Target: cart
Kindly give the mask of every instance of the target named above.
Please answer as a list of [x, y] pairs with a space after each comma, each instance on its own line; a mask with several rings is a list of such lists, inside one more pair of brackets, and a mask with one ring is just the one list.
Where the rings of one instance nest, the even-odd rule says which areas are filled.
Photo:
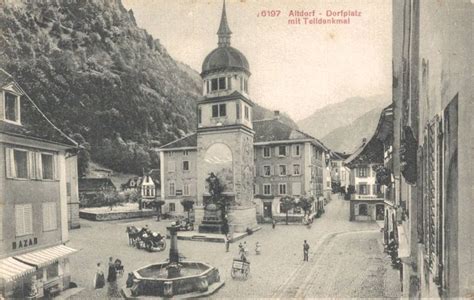
[[231, 277], [235, 279], [235, 278], [239, 277], [245, 279], [247, 279], [248, 276], [250, 271], [250, 262], [243, 260], [238, 259], [234, 259], [233, 262], [231, 272]]

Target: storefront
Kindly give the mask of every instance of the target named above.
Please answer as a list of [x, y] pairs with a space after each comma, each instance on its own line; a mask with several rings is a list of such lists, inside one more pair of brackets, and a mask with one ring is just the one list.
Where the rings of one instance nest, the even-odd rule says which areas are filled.
[[2, 296], [6, 298], [24, 299], [25, 298], [39, 298], [57, 295], [63, 290], [69, 287], [70, 279], [69, 261], [68, 256], [78, 250], [62, 245], [56, 246], [11, 257], [0, 260], [0, 279], [2, 280], [1, 291]]

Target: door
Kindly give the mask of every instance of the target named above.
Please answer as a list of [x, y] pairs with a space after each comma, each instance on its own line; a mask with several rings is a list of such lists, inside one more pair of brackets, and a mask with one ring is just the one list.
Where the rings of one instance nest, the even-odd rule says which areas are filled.
[[271, 220], [272, 216], [272, 203], [270, 202], [264, 202], [263, 205], [264, 210], [263, 213], [264, 218], [270, 218]]
[[380, 204], [376, 205], [376, 220], [382, 220], [383, 222], [384, 218], [384, 206], [383, 204]]

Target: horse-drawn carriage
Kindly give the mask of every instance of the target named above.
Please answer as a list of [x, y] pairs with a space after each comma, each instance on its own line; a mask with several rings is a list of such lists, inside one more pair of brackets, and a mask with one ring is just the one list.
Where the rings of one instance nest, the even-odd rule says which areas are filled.
[[145, 249], [150, 252], [154, 252], [161, 251], [165, 250], [166, 246], [166, 236], [161, 235], [159, 232], [153, 232], [145, 227], [140, 230], [134, 226], [128, 226], [126, 232], [128, 233], [129, 241], [129, 245], [137, 248], [138, 249]]
[[243, 279], [247, 279], [248, 276], [250, 271], [250, 263], [248, 260], [244, 259], [240, 258], [242, 259], [234, 259], [232, 264], [231, 275], [232, 278], [236, 278], [239, 277]]

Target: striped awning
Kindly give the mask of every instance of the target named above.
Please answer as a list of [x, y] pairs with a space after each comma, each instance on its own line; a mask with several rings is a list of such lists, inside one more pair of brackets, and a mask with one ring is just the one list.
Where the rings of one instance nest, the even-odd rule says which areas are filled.
[[77, 250], [63, 245], [60, 245], [49, 248], [32, 252], [17, 256], [14, 256], [15, 259], [30, 265], [35, 266], [39, 268], [44, 267], [53, 263], [57, 261], [61, 258], [71, 254], [77, 252]]
[[15, 280], [21, 277], [32, 273], [36, 271], [35, 267], [23, 263], [11, 257], [0, 260], [0, 278], [7, 282]]

